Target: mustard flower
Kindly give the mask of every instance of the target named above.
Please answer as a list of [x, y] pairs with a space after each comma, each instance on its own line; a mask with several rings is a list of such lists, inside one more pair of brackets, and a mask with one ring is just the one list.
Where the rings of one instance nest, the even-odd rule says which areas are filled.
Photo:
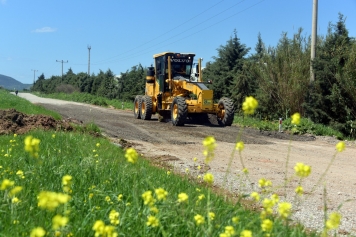
[[215, 213], [213, 212], [209, 212], [208, 215], [210, 219], [210, 220], [214, 220], [215, 216]]
[[118, 201], [122, 201], [123, 195], [121, 194], [119, 194], [117, 198]]
[[14, 185], [14, 181], [12, 181], [8, 179], [4, 179], [1, 184], [0, 189], [1, 190], [5, 190], [13, 186]]
[[137, 162], [138, 156], [138, 154], [134, 148], [128, 148], [126, 151], [125, 156], [128, 162], [133, 163], [133, 164]]
[[153, 206], [156, 200], [154, 199], [152, 195], [152, 191], [147, 191], [143, 193], [142, 196], [142, 197], [144, 201], [144, 205], [146, 205]]
[[265, 180], [267, 179], [263, 178], [259, 180], [259, 186], [260, 188], [264, 188], [272, 186], [272, 182], [269, 180]]
[[199, 225], [204, 224], [205, 220], [204, 217], [198, 214], [194, 216], [194, 219], [196, 223], [196, 225]]
[[210, 136], [207, 136], [203, 141], [204, 150], [203, 153], [205, 157], [205, 163], [208, 163], [213, 159], [214, 155], [214, 151], [216, 147], [216, 142], [214, 137]]
[[271, 195], [271, 199], [273, 203], [273, 205], [274, 205], [279, 202], [279, 196], [277, 194], [273, 194]]
[[38, 196], [38, 206], [44, 209], [49, 209], [47, 210], [54, 211], [60, 204], [64, 204], [66, 203], [70, 200], [70, 196], [66, 194], [52, 192], [42, 191]]
[[264, 219], [262, 222], [261, 227], [264, 232], [271, 232], [273, 227], [273, 223], [272, 221], [268, 219]]
[[100, 147], [101, 144], [100, 143], [96, 143], [96, 147]]
[[302, 177], [300, 178], [308, 177], [310, 175], [311, 171], [311, 167], [307, 165], [305, 165], [302, 163], [296, 163], [295, 167], [294, 168], [295, 171], [297, 176]]
[[151, 208], [150, 206], [150, 211], [156, 214], [159, 212], [158, 208], [156, 206], [152, 206]]
[[271, 211], [273, 207], [275, 204], [275, 203], [272, 199], [264, 198], [264, 200], [262, 202], [263, 207], [265, 210], [271, 214], [272, 213]]
[[198, 197], [198, 198], [200, 201], [204, 199], [205, 197], [205, 195], [204, 194], [200, 194]]
[[238, 224], [239, 220], [239, 217], [234, 217], [233, 216], [232, 221], [235, 225]]
[[246, 168], [243, 168], [242, 172], [245, 174], [248, 174], [249, 172], [250, 171]]
[[64, 175], [66, 176], [63, 176], [62, 181], [62, 185], [65, 186], [70, 186], [72, 183], [72, 176], [68, 175]]
[[252, 237], [252, 231], [248, 230], [244, 230], [240, 233], [240, 237]]
[[33, 136], [27, 136], [24, 141], [25, 145], [24, 149], [29, 153], [30, 153], [31, 156], [35, 158], [38, 158], [39, 146], [40, 140], [32, 137]]
[[118, 225], [120, 223], [119, 216], [119, 212], [118, 212], [114, 210], [112, 210], [109, 214], [110, 223], [114, 225]]
[[159, 188], [155, 190], [156, 195], [158, 200], [166, 200], [166, 198], [168, 194], [168, 192], [162, 188]]
[[244, 103], [243, 101], [242, 109], [245, 115], [246, 114], [254, 114], [255, 110], [258, 106], [258, 102], [254, 97], [250, 96], [248, 96], [247, 98], [246, 96]]
[[244, 149], [244, 144], [241, 140], [240, 142], [237, 142], [235, 148], [236, 150], [241, 151]]
[[304, 191], [302, 186], [297, 186], [295, 190], [295, 193], [301, 196], [302, 194], [303, 196]]
[[340, 224], [341, 216], [339, 213], [334, 212], [330, 214], [328, 220], [326, 222], [326, 228], [327, 230], [336, 229], [338, 228]]
[[278, 211], [281, 217], [285, 219], [286, 218], [288, 218], [291, 212], [291, 207], [293, 206], [289, 203], [287, 202], [283, 202], [279, 204]]
[[197, 167], [197, 170], [200, 170], [201, 168], [201, 166], [199, 164]]
[[166, 174], [169, 175], [172, 173], [169, 171], [167, 171]]
[[214, 181], [214, 176], [210, 173], [206, 173], [203, 178], [205, 182], [209, 184], [210, 186]]
[[30, 237], [41, 237], [45, 236], [46, 232], [42, 227], [37, 227], [33, 229], [30, 234]]
[[20, 202], [20, 201], [17, 197], [13, 197], [15, 198], [12, 198], [11, 202], [15, 204]]
[[17, 175], [22, 179], [26, 178], [25, 177], [24, 174], [22, 170], [18, 170], [16, 173], [16, 175]]
[[92, 230], [96, 231], [95, 232], [95, 236], [100, 236], [105, 234], [105, 223], [103, 221], [99, 220], [97, 220], [94, 224], [92, 228]]
[[23, 188], [20, 186], [15, 186], [12, 190], [11, 188], [10, 195], [10, 196], [14, 196], [21, 191], [22, 191]]
[[255, 201], [259, 201], [260, 200], [260, 196], [257, 192], [252, 192], [250, 195]]
[[178, 202], [181, 203], [189, 201], [188, 200], [188, 195], [185, 193], [182, 193], [178, 194]]
[[151, 216], [148, 216], [146, 224], [148, 226], [154, 227], [158, 227], [159, 225], [159, 221], [155, 216], [149, 215]]
[[60, 215], [57, 215], [53, 217], [52, 222], [52, 229], [56, 230], [67, 225], [68, 221], [68, 217], [64, 217]]
[[345, 148], [345, 143], [342, 141], [341, 141], [337, 143], [336, 148], [338, 152], [342, 152]]
[[52, 135], [53, 140], [56, 136], [55, 134], [52, 134]]
[[197, 160], [196, 156], [195, 158], [194, 156], [193, 161], [196, 162]]
[[225, 232], [224, 233], [228, 235], [226, 236], [231, 236], [235, 235], [235, 231], [233, 226], [226, 226], [225, 228]]
[[301, 117], [299, 113], [294, 113], [291, 117], [292, 119], [291, 123], [297, 125], [300, 123], [300, 117]]
[[111, 199], [109, 196], [106, 196], [105, 199], [106, 202], [110, 203]]

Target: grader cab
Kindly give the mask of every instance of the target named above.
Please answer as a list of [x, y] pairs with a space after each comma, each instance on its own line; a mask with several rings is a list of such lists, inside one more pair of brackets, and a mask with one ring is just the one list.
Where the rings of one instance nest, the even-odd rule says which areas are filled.
[[155, 67], [149, 67], [147, 72], [146, 81], [145, 95], [136, 95], [134, 102], [134, 115], [136, 119], [150, 120], [153, 114], [158, 114], [159, 121], [163, 121], [170, 118], [174, 126], [183, 126], [190, 118], [203, 118], [210, 114], [215, 114], [220, 125], [227, 126], [231, 126], [234, 118], [234, 107], [231, 99], [224, 97], [219, 100], [219, 102], [214, 104], [213, 91], [208, 88], [202, 81], [201, 59], [199, 59], [195, 69], [196, 74], [192, 77], [193, 61], [195, 54], [187, 53], [180, 53], [166, 52], [153, 55]]

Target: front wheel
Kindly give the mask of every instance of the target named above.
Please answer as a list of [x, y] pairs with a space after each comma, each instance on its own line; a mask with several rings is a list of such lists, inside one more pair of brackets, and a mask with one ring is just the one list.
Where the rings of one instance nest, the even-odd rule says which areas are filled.
[[186, 103], [185, 98], [181, 97], [175, 97], [172, 103], [171, 112], [171, 116], [172, 124], [175, 126], [183, 126], [186, 120], [188, 112], [188, 107]]
[[140, 114], [141, 107], [142, 97], [141, 95], [137, 95], [135, 98], [134, 103], [134, 116], [136, 119], [140, 119], [141, 117], [141, 112]]
[[232, 123], [234, 118], [234, 105], [232, 100], [226, 97], [224, 97], [220, 99], [218, 103], [218, 108], [217, 119], [220, 125], [225, 126], [231, 126]]

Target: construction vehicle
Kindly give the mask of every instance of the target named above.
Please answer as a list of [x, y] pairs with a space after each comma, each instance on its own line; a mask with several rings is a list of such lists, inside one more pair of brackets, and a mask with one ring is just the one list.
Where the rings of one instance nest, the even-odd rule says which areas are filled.
[[136, 95], [134, 102], [134, 115], [136, 119], [150, 120], [153, 114], [158, 114], [158, 121], [164, 121], [170, 118], [174, 126], [183, 126], [189, 120], [193, 118], [205, 118], [209, 114], [215, 115], [219, 124], [223, 126], [231, 126], [234, 118], [234, 105], [231, 99], [224, 97], [220, 99], [218, 103], [214, 103], [213, 92], [203, 83], [202, 76], [202, 59], [198, 58], [198, 63], [194, 69], [197, 81], [191, 77], [193, 62], [195, 54], [189, 53], [182, 53], [165, 52], [153, 55], [155, 66], [148, 67], [146, 79], [145, 95]]

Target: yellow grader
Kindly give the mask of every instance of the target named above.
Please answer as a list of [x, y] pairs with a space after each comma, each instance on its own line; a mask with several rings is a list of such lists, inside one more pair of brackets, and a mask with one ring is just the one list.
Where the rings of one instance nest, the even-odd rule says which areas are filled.
[[209, 114], [215, 114], [218, 122], [221, 126], [231, 126], [234, 118], [234, 106], [232, 100], [225, 97], [221, 98], [217, 104], [214, 104], [213, 91], [209, 89], [203, 82], [202, 77], [202, 68], [201, 59], [199, 59], [195, 69], [196, 73], [193, 73], [193, 61], [195, 54], [187, 53], [182, 53], [165, 52], [153, 55], [155, 65], [148, 68], [146, 79], [145, 95], [136, 95], [134, 102], [134, 115], [136, 119], [150, 120], [152, 115], [157, 113], [159, 122], [170, 118], [174, 126], [183, 126], [187, 120], [194, 118], [203, 119]]

